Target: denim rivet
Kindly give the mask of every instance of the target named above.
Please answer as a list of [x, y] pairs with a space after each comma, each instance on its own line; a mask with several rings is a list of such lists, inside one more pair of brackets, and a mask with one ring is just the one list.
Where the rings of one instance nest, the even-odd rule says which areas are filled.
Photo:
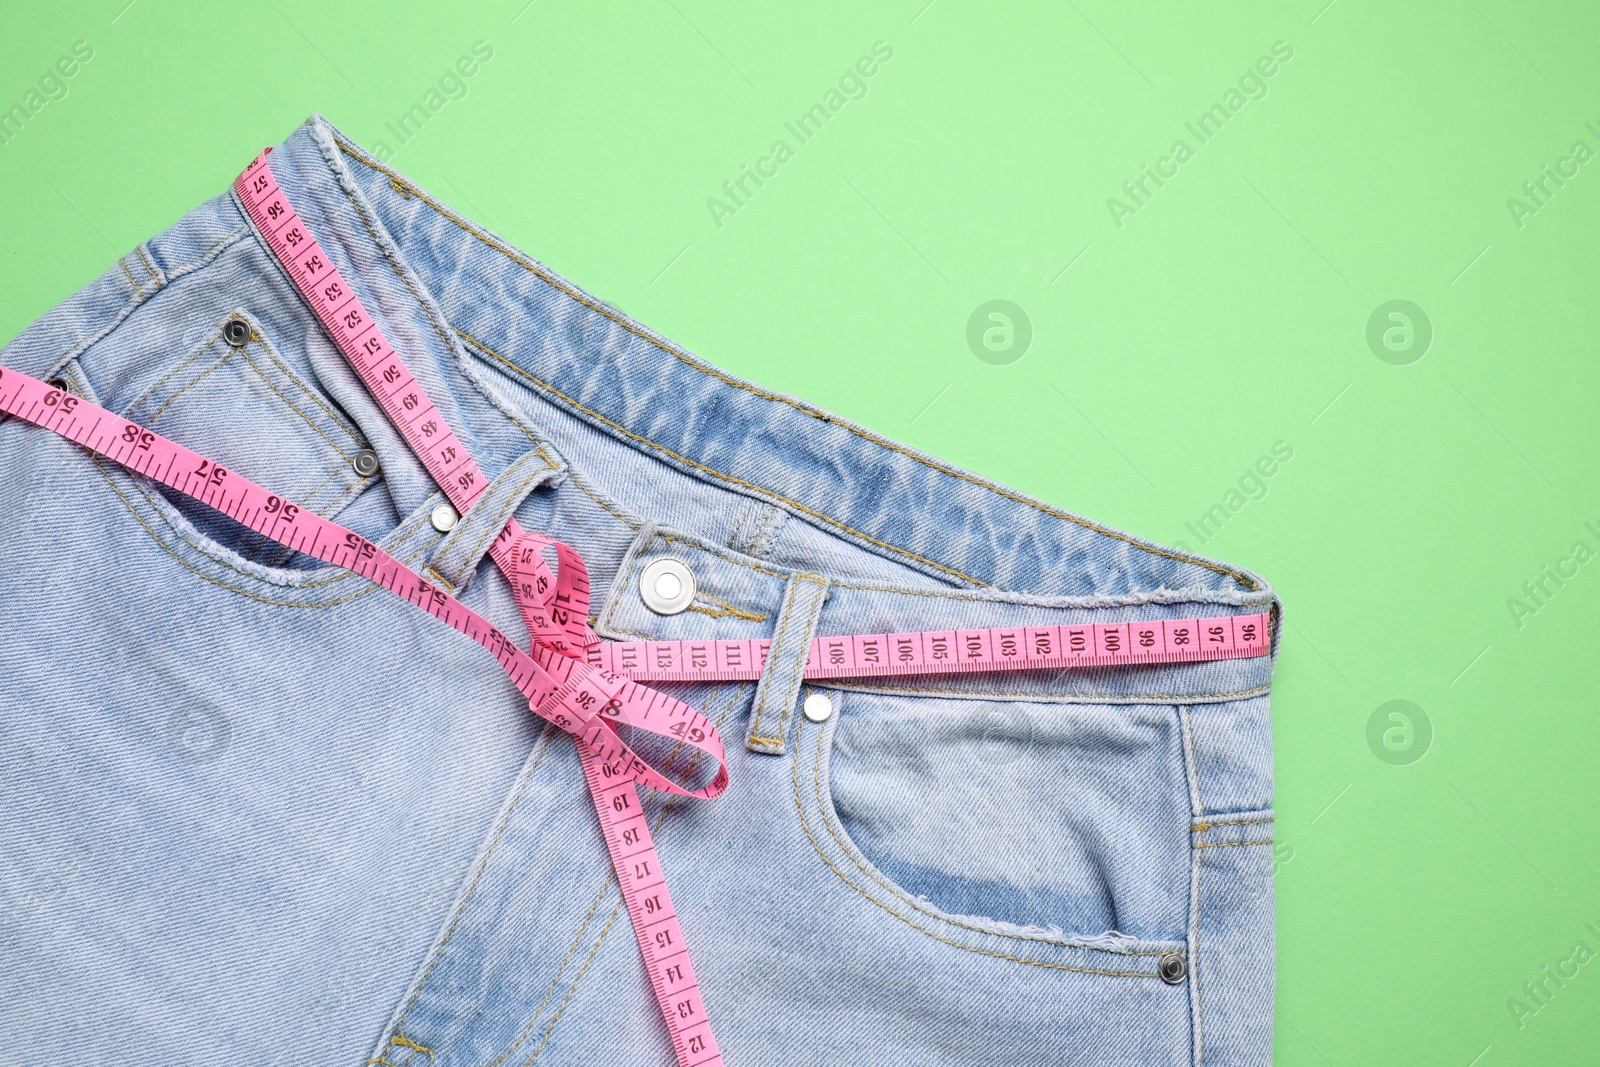
[[824, 693], [818, 692], [812, 692], [806, 698], [803, 705], [803, 713], [806, 719], [814, 723], [821, 723], [826, 721], [833, 711], [831, 699]]
[[658, 615], [674, 615], [680, 613], [690, 605], [696, 593], [696, 583], [693, 573], [682, 561], [671, 557], [662, 557], [647, 565], [640, 576], [640, 596], [646, 607]]
[[242, 319], [236, 318], [229, 318], [222, 328], [222, 336], [226, 343], [235, 348], [242, 348], [249, 342], [252, 332], [249, 324]]
[[447, 533], [454, 529], [459, 520], [459, 514], [450, 503], [442, 503], [433, 508], [430, 517], [430, 521], [435, 530], [441, 533]]
[[68, 390], [68, 383], [64, 378], [58, 377], [54, 377], [48, 380], [47, 384], [53, 388], [64, 391]]
[[352, 460], [353, 466], [357, 474], [364, 478], [374, 475], [379, 469], [379, 460], [376, 452], [369, 448], [363, 448], [356, 453]]
[[1162, 957], [1159, 964], [1159, 975], [1164, 982], [1170, 985], [1176, 985], [1182, 983], [1187, 975], [1187, 965], [1185, 957], [1179, 954], [1169, 954]]

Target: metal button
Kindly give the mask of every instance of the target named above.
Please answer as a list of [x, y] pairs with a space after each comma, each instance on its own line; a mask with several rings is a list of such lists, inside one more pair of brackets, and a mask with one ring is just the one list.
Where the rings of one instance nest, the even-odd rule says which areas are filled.
[[806, 719], [814, 723], [821, 723], [826, 721], [833, 711], [831, 699], [824, 693], [814, 691], [807, 696], [803, 705], [803, 713]]
[[229, 318], [222, 327], [222, 336], [226, 343], [235, 348], [242, 348], [249, 342], [252, 332], [248, 323], [241, 318]]
[[430, 522], [439, 533], [448, 533], [456, 526], [459, 520], [459, 515], [452, 505], [446, 502], [438, 505], [431, 511]]
[[1162, 957], [1159, 964], [1159, 975], [1164, 982], [1170, 985], [1175, 985], [1183, 982], [1187, 975], [1187, 963], [1185, 957], [1179, 954], [1169, 954]]
[[51, 387], [63, 391], [68, 390], [68, 382], [63, 378], [59, 377], [55, 377], [48, 380], [47, 384]]
[[680, 613], [690, 605], [696, 593], [696, 582], [693, 574], [684, 562], [672, 557], [662, 557], [647, 565], [640, 576], [640, 596], [646, 607], [656, 614], [673, 615]]
[[369, 477], [377, 473], [379, 469], [379, 461], [377, 453], [369, 448], [363, 448], [356, 453], [352, 460], [353, 466], [357, 474], [364, 478]]

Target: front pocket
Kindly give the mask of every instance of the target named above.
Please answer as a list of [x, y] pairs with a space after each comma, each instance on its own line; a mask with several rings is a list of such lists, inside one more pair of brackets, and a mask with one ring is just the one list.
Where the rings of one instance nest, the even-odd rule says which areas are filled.
[[1159, 956], [1183, 952], [1189, 905], [1189, 804], [1176, 711], [1170, 707], [1027, 703], [891, 696], [844, 690], [830, 692], [836, 711], [820, 725], [801, 719], [795, 758], [795, 801], [805, 834], [835, 876], [901, 920], [954, 947], [1040, 964], [1110, 974], [1152, 976]]
[[[249, 478], [287, 500], [329, 518], [339, 513], [376, 479], [359, 476], [352, 461], [363, 443], [349, 419], [296, 374], [282, 352], [270, 343], [260, 322], [240, 312], [232, 314], [250, 325], [249, 341], [237, 348], [223, 339], [224, 321], [218, 321], [195, 348], [160, 376], [121, 412], [126, 418], [191, 447], [216, 464]], [[297, 566], [290, 551], [178, 492], [161, 486], [152, 489], [209, 540], [248, 559], [271, 566]]]

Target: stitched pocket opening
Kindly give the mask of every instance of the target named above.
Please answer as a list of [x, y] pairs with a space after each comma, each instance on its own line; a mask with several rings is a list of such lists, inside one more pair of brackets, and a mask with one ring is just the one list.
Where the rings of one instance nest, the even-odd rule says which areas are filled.
[[815, 742], [821, 750], [811, 768], [827, 833], [853, 866], [842, 872], [866, 891], [948, 922], [985, 932], [1128, 951], [1139, 943], [1182, 941], [1188, 912], [1189, 808], [1175, 711], [1162, 706], [1052, 705], [835, 693], [836, 718]]
[[[351, 461], [364, 444], [348, 417], [296, 373], [287, 354], [272, 343], [260, 321], [238, 310], [214, 323], [184, 355], [139, 383], [136, 392], [117, 382], [106, 401], [127, 418], [190, 447], [218, 465], [252, 479], [287, 500], [330, 518], [347, 511], [380, 476], [361, 477]], [[216, 548], [262, 565], [290, 570], [320, 567], [320, 563], [267, 539], [203, 504], [164, 486], [150, 486], [147, 495], [156, 494]], [[249, 340], [242, 346], [229, 345], [222, 333], [227, 318], [241, 318], [250, 326]], [[91, 377], [91, 386], [99, 391], [102, 385]], [[103, 364], [98, 358], [82, 364]]]

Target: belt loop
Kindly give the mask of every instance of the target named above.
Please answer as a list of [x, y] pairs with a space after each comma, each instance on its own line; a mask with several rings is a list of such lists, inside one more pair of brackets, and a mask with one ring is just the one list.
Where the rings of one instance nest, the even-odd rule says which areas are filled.
[[452, 593], [464, 588], [480, 561], [515, 510], [532, 491], [561, 477], [564, 469], [539, 452], [528, 452], [510, 464], [503, 473], [495, 477], [466, 514], [459, 516], [456, 524], [435, 548], [423, 572], [442, 581]]
[[784, 754], [792, 715], [803, 679], [804, 670], [822, 606], [829, 593], [828, 581], [816, 573], [800, 573], [790, 578], [782, 610], [772, 637], [767, 662], [755, 696], [746, 745], [751, 751], [777, 755]]

